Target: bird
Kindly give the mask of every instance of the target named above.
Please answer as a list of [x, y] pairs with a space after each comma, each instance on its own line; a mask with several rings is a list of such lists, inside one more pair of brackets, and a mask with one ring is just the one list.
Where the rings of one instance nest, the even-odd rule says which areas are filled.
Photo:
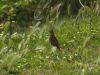
[[55, 46], [60, 50], [59, 42], [58, 41], [54, 34], [54, 33], [53, 29], [51, 29], [49, 30], [50, 36], [49, 41], [51, 44], [51, 45]]

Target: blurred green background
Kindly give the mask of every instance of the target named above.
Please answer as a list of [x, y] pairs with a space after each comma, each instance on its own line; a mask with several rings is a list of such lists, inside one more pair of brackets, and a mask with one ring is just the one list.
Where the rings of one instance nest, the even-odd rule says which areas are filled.
[[[60, 10], [60, 14], [61, 18], [63, 15], [63, 17], [65, 16], [69, 17], [68, 12], [68, 8], [70, 4], [70, 13], [71, 15], [75, 15], [77, 14], [79, 9], [81, 8], [81, 3], [80, 5], [79, 0], [51, 0], [51, 1], [49, 0], [1, 0], [0, 3], [0, 23], [2, 23], [6, 21], [11, 21], [9, 22], [14, 21], [16, 21], [16, 26], [25, 27], [30, 27], [28, 26], [32, 25], [32, 21], [33, 21], [35, 16], [34, 15], [35, 10], [37, 9], [38, 10], [38, 14], [41, 10], [42, 12], [40, 16], [39, 17], [43, 19], [41, 19], [42, 21], [40, 22], [45, 23], [46, 18], [50, 11], [51, 7], [57, 6], [56, 5], [61, 3]], [[82, 4], [84, 4], [86, 6], [90, 6], [91, 0], [81, 0]], [[44, 6], [48, 1], [50, 1], [50, 2], [45, 8], [43, 11], [42, 10]]]

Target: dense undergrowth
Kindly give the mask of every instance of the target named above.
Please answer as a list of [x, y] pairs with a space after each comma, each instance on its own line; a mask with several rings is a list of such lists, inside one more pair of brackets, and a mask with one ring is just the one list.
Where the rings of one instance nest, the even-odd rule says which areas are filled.
[[[52, 75], [50, 74], [57, 75], [99, 75], [100, 73], [100, 46], [99, 48], [100, 44], [100, 15], [97, 14], [100, 12], [100, 11], [96, 9], [98, 7], [92, 7], [92, 5], [90, 9], [89, 7], [88, 9], [85, 13], [85, 10], [80, 10], [79, 14], [78, 14], [74, 20], [71, 15], [69, 20], [65, 18], [59, 21], [59, 20], [54, 24], [53, 25], [50, 23], [54, 22], [53, 20], [49, 22], [47, 19], [48, 24], [46, 24], [42, 29], [37, 26], [41, 23], [39, 22], [38, 22], [33, 26], [35, 27], [30, 28], [29, 31], [18, 33], [16, 32], [12, 34], [10, 34], [6, 31], [9, 29], [9, 25], [11, 24], [13, 24], [8, 21], [2, 25], [4, 26], [4, 27], [0, 35], [0, 74], [2, 75], [7, 74], [11, 74], [24, 75], [22, 74], [29, 75], [33, 75], [31, 74], [40, 75]], [[56, 36], [58, 40], [62, 51], [57, 50], [56, 47], [51, 46], [49, 42], [49, 35], [50, 35], [48, 31], [48, 26], [49, 26], [53, 27], [55, 35]]]

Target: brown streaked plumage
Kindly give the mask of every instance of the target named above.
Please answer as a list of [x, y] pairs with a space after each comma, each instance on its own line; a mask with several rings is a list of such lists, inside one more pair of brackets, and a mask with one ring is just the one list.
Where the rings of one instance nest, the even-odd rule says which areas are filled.
[[51, 44], [51, 45], [56, 46], [60, 51], [59, 43], [57, 39], [54, 34], [53, 29], [50, 29], [49, 32], [50, 32], [50, 36], [49, 41]]

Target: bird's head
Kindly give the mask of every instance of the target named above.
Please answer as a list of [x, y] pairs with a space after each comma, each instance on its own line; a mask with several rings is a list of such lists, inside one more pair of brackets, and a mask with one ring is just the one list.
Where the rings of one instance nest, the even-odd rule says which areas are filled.
[[47, 31], [50, 31], [48, 32], [52, 34], [53, 32], [54, 34], [53, 29], [51, 29]]

